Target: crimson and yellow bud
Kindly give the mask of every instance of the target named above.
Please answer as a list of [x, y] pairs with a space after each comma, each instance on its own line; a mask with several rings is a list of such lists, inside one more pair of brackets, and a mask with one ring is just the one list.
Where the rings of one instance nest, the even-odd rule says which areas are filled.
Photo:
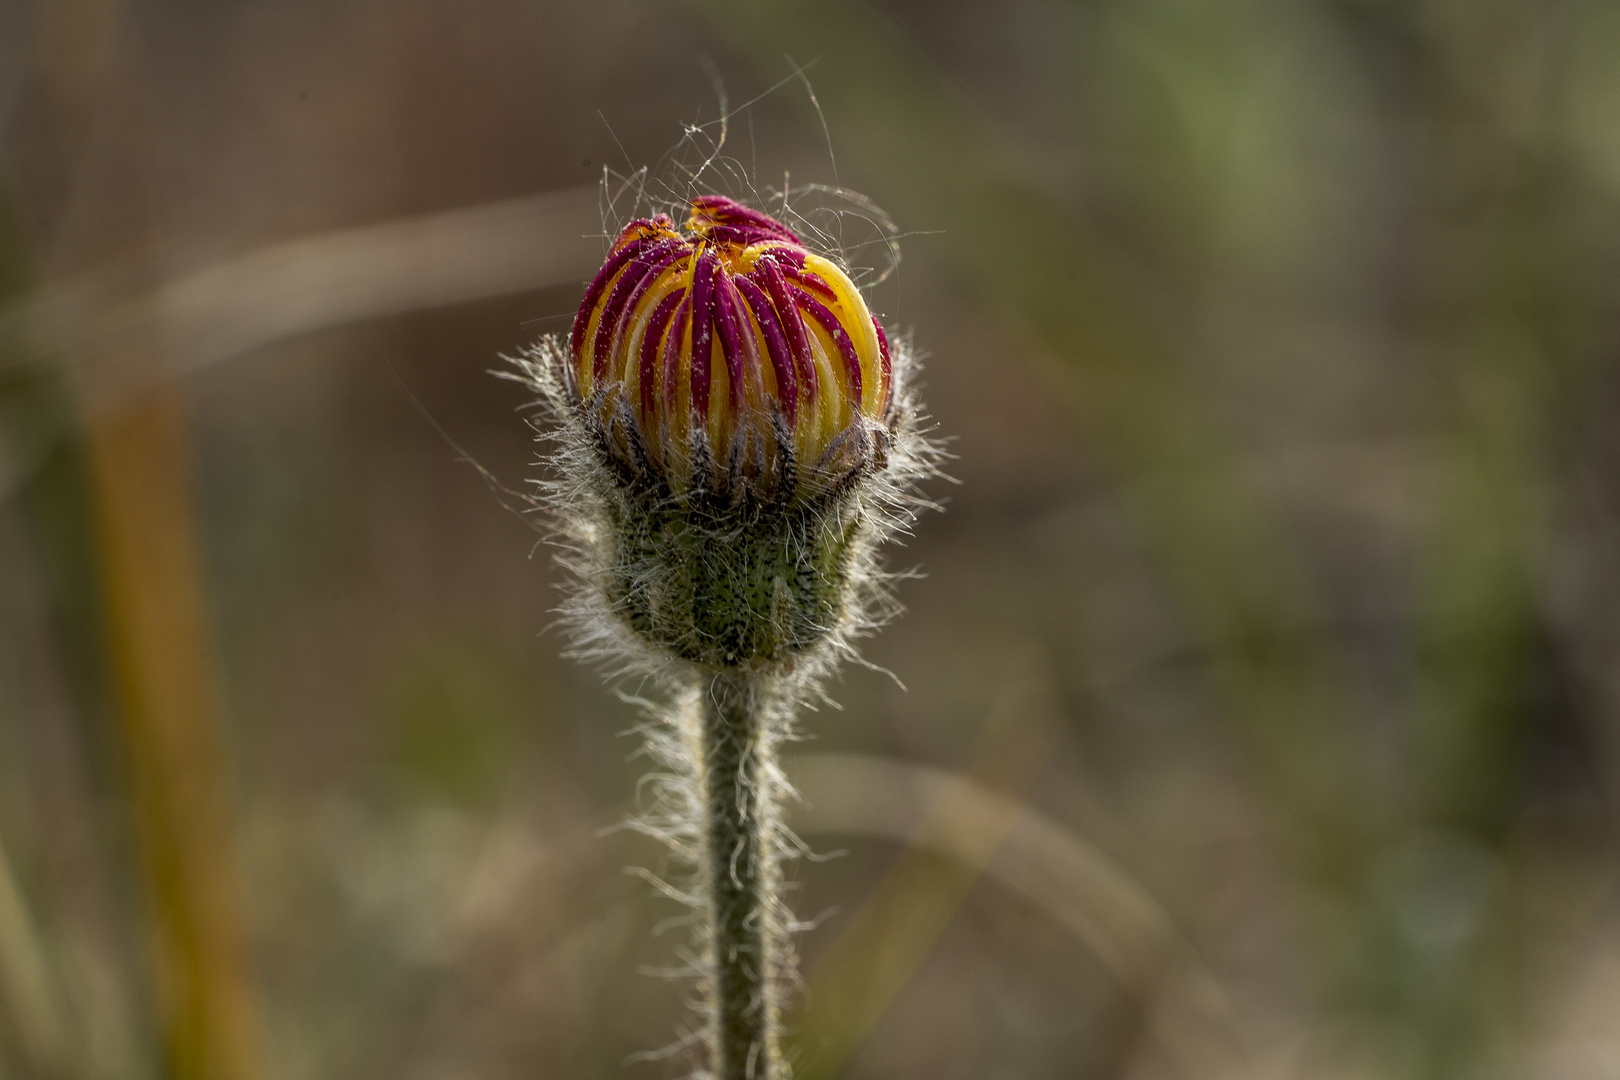
[[620, 464], [679, 493], [701, 488], [725, 494], [812, 495], [831, 489], [884, 454], [894, 381], [887, 338], [852, 281], [833, 261], [812, 251], [783, 223], [722, 196], [695, 197], [683, 232], [666, 214], [632, 222], [621, 231], [580, 306], [569, 341], [575, 393]]

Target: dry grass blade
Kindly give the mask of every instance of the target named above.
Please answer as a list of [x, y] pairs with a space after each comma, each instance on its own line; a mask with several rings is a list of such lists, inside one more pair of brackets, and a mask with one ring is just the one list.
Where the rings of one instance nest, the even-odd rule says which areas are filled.
[[108, 302], [109, 284], [91, 281], [32, 295], [0, 313], [0, 344], [11, 356], [63, 356], [77, 365], [95, 366], [130, 337], [157, 334], [166, 344], [164, 369], [131, 373], [144, 385], [224, 361], [292, 336], [370, 318], [543, 288], [590, 276], [601, 256], [599, 190], [595, 185], [322, 234], [265, 247], [159, 287], [132, 300]]
[[326, 234], [271, 247], [168, 285], [129, 312], [129, 317], [158, 317], [170, 336], [177, 364], [185, 370], [227, 359], [284, 337], [358, 320], [547, 287], [589, 275], [600, 256], [598, 188], [592, 186]]
[[113, 414], [91, 429], [88, 440], [107, 612], [108, 645], [116, 677], [142, 866], [150, 901], [154, 959], [168, 1039], [172, 1075], [178, 1080], [254, 1080], [260, 1073], [256, 1010], [246, 962], [227, 765], [219, 730], [219, 715], [189, 483], [189, 453], [179, 395], [172, 390], [150, 396], [143, 406]]
[[0, 847], [0, 1001], [30, 1065], [42, 1075], [53, 1075], [61, 1068], [66, 1047], [62, 1022], [53, 996], [43, 944], [4, 849]]
[[788, 771], [805, 800], [793, 813], [793, 826], [801, 832], [873, 836], [916, 845], [971, 865], [984, 859], [984, 872], [1035, 904], [1089, 948], [1150, 1016], [1151, 1032], [1185, 1075], [1209, 1076], [1235, 1070], [1242, 1060], [1242, 1038], [1217, 981], [1199, 965], [1191, 947], [1162, 908], [1131, 877], [1092, 845], [1025, 805], [993, 793], [965, 779], [936, 769], [857, 754], [800, 755], [788, 761]]
[[[601, 255], [599, 188], [595, 185], [326, 233], [265, 247], [161, 286], [131, 300], [117, 300], [118, 284], [106, 278], [91, 278], [36, 291], [0, 309], [0, 371], [52, 358], [78, 369], [88, 389], [86, 410], [96, 417], [135, 400], [167, 380], [247, 354], [289, 337], [368, 319], [555, 286], [591, 275]], [[0, 456], [0, 498], [11, 492], [35, 463], [27, 459]], [[142, 350], [141, 363], [130, 363], [129, 341], [162, 342], [162, 350]]]

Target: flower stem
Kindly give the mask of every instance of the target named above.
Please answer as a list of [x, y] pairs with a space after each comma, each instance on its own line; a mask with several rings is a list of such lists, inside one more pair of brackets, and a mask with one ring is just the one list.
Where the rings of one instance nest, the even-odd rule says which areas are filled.
[[785, 958], [778, 898], [779, 861], [777, 855], [779, 781], [774, 758], [777, 733], [772, 714], [779, 706], [770, 677], [736, 672], [713, 674], [702, 697], [703, 795], [707, 817], [705, 874], [711, 946], [712, 1066], [714, 1080], [779, 1080], [778, 975]]

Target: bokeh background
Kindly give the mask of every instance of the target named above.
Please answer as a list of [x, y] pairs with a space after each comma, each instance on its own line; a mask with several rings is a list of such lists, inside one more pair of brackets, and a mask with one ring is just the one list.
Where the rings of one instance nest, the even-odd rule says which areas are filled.
[[[626, 867], [658, 867], [658, 849], [612, 827], [635, 803], [637, 705], [566, 659], [550, 623], [557, 573], [514, 492], [542, 473], [519, 386], [491, 377], [500, 353], [564, 328], [612, 230], [636, 200], [712, 187], [774, 210], [868, 197], [896, 223], [901, 261], [871, 302], [927, 356], [925, 397], [956, 459], [895, 565], [907, 608], [805, 721], [794, 822], [818, 857], [793, 867], [807, 988], [792, 1018], [799, 1078], [1606, 1078], [1620, 1076], [1620, 422], [1620, 8], [1603, 0], [1023, 0], [1006, 3], [731, 0], [0, 0], [0, 1073], [10, 1080], [487, 1080], [683, 1076], [682, 1055], [661, 1057], [683, 1018], [668, 904]], [[872, 213], [822, 219], [875, 267]]]

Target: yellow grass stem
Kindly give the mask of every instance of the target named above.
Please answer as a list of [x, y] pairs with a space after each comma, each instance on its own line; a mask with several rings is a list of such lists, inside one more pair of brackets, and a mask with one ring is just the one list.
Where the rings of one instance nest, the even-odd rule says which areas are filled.
[[180, 395], [172, 390], [154, 395], [141, 405], [97, 417], [88, 438], [109, 637], [123, 726], [140, 853], [150, 912], [151, 941], [173, 1075], [176, 1080], [255, 1080], [258, 1074], [251, 993], [245, 968], [224, 761], [220, 740], [189, 484], [189, 456]]

